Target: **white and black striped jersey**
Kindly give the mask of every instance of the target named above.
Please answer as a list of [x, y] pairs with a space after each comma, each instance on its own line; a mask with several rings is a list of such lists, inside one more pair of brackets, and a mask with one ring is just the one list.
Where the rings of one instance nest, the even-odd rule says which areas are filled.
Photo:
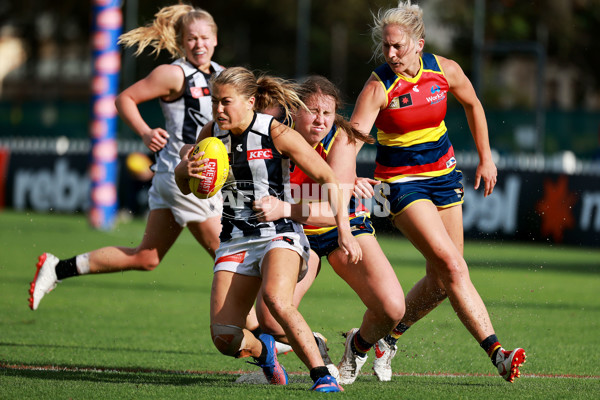
[[287, 232], [302, 232], [301, 225], [289, 219], [282, 219], [272, 222], [259, 222], [255, 213], [252, 209], [252, 202], [270, 195], [287, 202], [292, 202], [290, 183], [290, 159], [278, 152], [273, 143], [270, 133], [273, 117], [265, 114], [255, 113], [252, 122], [246, 131], [239, 135], [235, 135], [228, 131], [221, 130], [215, 122], [212, 135], [222, 140], [228, 150], [230, 166], [230, 170], [228, 180], [222, 190], [224, 202], [222, 220], [221, 243], [235, 238], [255, 236], [264, 237], [274, 236]]
[[[173, 172], [175, 167], [180, 161], [179, 152], [184, 144], [194, 144], [203, 126], [212, 119], [211, 91], [208, 83], [209, 75], [205, 74], [183, 58], [171, 63], [182, 68], [185, 76], [185, 87], [183, 95], [174, 101], [165, 101], [161, 99], [160, 103], [165, 120], [165, 128], [170, 137], [165, 147], [157, 153], [156, 160], [153, 170], [157, 172]], [[211, 61], [211, 70], [214, 75], [219, 73], [225, 68]]]

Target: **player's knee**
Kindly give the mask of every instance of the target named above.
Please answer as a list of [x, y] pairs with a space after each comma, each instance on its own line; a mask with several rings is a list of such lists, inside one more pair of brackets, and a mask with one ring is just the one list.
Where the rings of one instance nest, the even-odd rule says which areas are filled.
[[397, 324], [404, 316], [406, 310], [404, 298], [400, 297], [397, 298], [391, 298], [387, 300], [385, 305], [384, 310], [387, 319]]
[[154, 270], [158, 267], [159, 263], [160, 262], [150, 262], [152, 263], [147, 263], [142, 265], [141, 268], [142, 271], [146, 271], [149, 272]]
[[468, 267], [463, 257], [458, 256], [448, 256], [445, 258], [440, 259], [429, 265], [431, 268], [427, 274], [431, 282], [442, 288], [446, 288], [451, 285], [459, 283], [469, 278]]
[[381, 303], [381, 305], [373, 308], [370, 308], [369, 311], [378, 322], [379, 324], [384, 325], [388, 325], [392, 328], [396, 326], [398, 322], [402, 319], [405, 313], [405, 303], [403, 298], [399, 296], [400, 297], [389, 297], [386, 301]]
[[464, 260], [452, 260], [446, 264], [442, 280], [445, 288], [449, 288], [453, 285], [462, 285], [462, 283], [470, 279], [468, 269]]
[[211, 335], [214, 345], [222, 354], [233, 357], [238, 358], [246, 357], [250, 355], [250, 350], [247, 346], [244, 333], [242, 328], [233, 325], [211, 324]]
[[137, 269], [143, 271], [152, 271], [157, 268], [161, 261], [159, 256], [153, 251], [142, 251], [137, 254], [136, 259]]

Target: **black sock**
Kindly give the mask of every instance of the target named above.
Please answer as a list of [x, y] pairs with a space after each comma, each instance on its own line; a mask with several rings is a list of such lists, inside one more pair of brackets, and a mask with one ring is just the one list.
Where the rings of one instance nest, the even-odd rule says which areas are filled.
[[261, 353], [259, 357], [254, 357], [255, 360], [260, 364], [265, 364], [267, 360], [267, 358], [268, 352], [267, 347], [263, 341], [259, 339], [262, 345]]
[[260, 326], [255, 329], [250, 332], [257, 338], [263, 333], [261, 328], [260, 327]]
[[71, 277], [79, 275], [76, 264], [76, 256], [66, 260], [60, 260], [55, 268], [56, 275], [58, 280], [60, 280]]
[[393, 329], [394, 330], [383, 339], [391, 346], [394, 346], [397, 342], [401, 335], [402, 335], [411, 327], [407, 325], [406, 325], [401, 322]]
[[324, 366], [319, 366], [321, 367], [316, 367], [311, 369], [310, 372], [310, 376], [314, 383], [315, 382], [320, 378], [330, 374], [328, 368]]
[[369, 343], [364, 340], [360, 334], [360, 331], [357, 331], [351, 343], [351, 348], [353, 352], [357, 355], [361, 357], [365, 357], [367, 352], [374, 345], [370, 343]]
[[393, 346], [397, 343], [398, 339], [394, 338], [394, 337], [388, 334], [383, 338], [386, 343], [391, 346]]

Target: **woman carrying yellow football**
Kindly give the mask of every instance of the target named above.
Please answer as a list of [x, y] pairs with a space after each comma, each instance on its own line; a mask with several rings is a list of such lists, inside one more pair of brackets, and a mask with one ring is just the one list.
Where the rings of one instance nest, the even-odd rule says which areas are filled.
[[[223, 141], [230, 155], [230, 178], [223, 190], [224, 200], [222, 222], [221, 243], [216, 252], [213, 283], [211, 291], [211, 333], [215, 347], [224, 354], [235, 358], [252, 356], [272, 384], [287, 384], [287, 374], [277, 360], [273, 336], [262, 334], [257, 338], [244, 327], [247, 314], [252, 307], [260, 290], [265, 304], [283, 329], [294, 351], [309, 369], [314, 382], [313, 391], [334, 392], [343, 390], [325, 367], [311, 330], [293, 303], [293, 295], [296, 284], [306, 272], [310, 247], [300, 224], [287, 218], [262, 223], [253, 209], [253, 201], [273, 194], [285, 201], [291, 201], [289, 170], [291, 161], [325, 189], [339, 229], [338, 245], [349, 261], [355, 263], [362, 259], [362, 252], [350, 229], [346, 204], [335, 174], [327, 164], [296, 131], [278, 122], [270, 115], [254, 112], [264, 104], [303, 105], [294, 92], [286, 90], [277, 79], [265, 77], [257, 78], [250, 70], [240, 67], [226, 69], [212, 81], [213, 122], [208, 123], [201, 132], [199, 140], [211, 136], [217, 137]], [[205, 170], [204, 159], [184, 157], [175, 170], [177, 184], [183, 193], [190, 193], [189, 179]], [[267, 95], [279, 100], [264, 103]]]

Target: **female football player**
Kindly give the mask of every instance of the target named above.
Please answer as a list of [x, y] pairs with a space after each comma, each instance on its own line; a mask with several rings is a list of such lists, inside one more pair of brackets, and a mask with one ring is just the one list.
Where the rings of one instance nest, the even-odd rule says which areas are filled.
[[[158, 266], [185, 226], [213, 258], [219, 243], [221, 204], [220, 195], [208, 200], [200, 200], [192, 194], [184, 196], [176, 186], [173, 171], [179, 160], [179, 150], [186, 143], [194, 143], [198, 134], [206, 122], [212, 119], [208, 79], [224, 69], [212, 60], [217, 40], [217, 27], [212, 16], [204, 10], [185, 5], [173, 5], [161, 9], [156, 15], [152, 24], [127, 32], [120, 37], [120, 42], [126, 46], [138, 46], [136, 54], [140, 54], [148, 46], [154, 47], [154, 52], [165, 50], [177, 58], [172, 64], [158, 66], [147, 76], [123, 91], [115, 100], [119, 114], [132, 130], [140, 136], [149, 150], [156, 153], [156, 163], [153, 168], [155, 172], [149, 192], [149, 204], [150, 210], [144, 234], [140, 244], [136, 248], [106, 246], [62, 261], [50, 253], [43, 253], [39, 258], [36, 275], [31, 283], [29, 304], [32, 310], [36, 310], [42, 298], [55, 287], [58, 282], [65, 278], [93, 273], [109, 273], [130, 270], [150, 271]], [[166, 121], [166, 129], [148, 126], [139, 112], [138, 104], [158, 98]]]
[[[336, 273], [349, 284], [359, 296], [367, 308], [360, 328], [350, 330], [346, 336], [346, 351], [339, 365], [340, 384], [352, 384], [366, 360], [369, 349], [389, 332], [402, 318], [404, 311], [403, 291], [392, 267], [379, 246], [366, 208], [354, 197], [350, 198], [349, 210], [350, 226], [363, 252], [363, 259], [356, 264], [349, 263], [337, 243], [338, 230], [330, 210], [318, 195], [320, 191], [313, 181], [296, 167], [291, 174], [291, 180], [298, 192], [297, 204], [285, 204], [275, 197], [260, 198], [255, 204], [255, 210], [261, 213], [261, 220], [270, 221], [285, 217], [305, 223], [303, 227], [310, 244], [309, 274], [297, 284], [294, 300], [296, 306], [313, 281], [321, 265], [321, 258], [326, 257]], [[337, 112], [342, 103], [341, 95], [333, 83], [321, 76], [313, 76], [304, 81], [298, 89], [299, 98], [306, 104], [307, 109], [299, 108], [293, 116], [294, 127], [333, 169], [341, 183], [351, 189], [355, 181], [355, 141], [374, 142], [371, 137], [356, 131]], [[276, 335], [279, 341], [284, 333], [261, 304], [259, 296], [257, 312], [262, 330]]]
[[[314, 383], [312, 390], [334, 392], [342, 390], [324, 365], [311, 330], [293, 303], [294, 287], [306, 272], [310, 247], [300, 224], [288, 218], [267, 222], [260, 221], [252, 207], [255, 200], [271, 195], [284, 200], [291, 200], [289, 176], [290, 161], [325, 188], [339, 231], [338, 244], [348, 261], [356, 264], [362, 257], [361, 249], [351, 233], [344, 197], [333, 171], [296, 131], [278, 122], [270, 115], [255, 112], [256, 103], [264, 104], [264, 97], [279, 98], [278, 104], [304, 106], [293, 92], [285, 90], [278, 80], [265, 77], [258, 78], [250, 71], [242, 67], [228, 68], [212, 80], [213, 122], [206, 125], [198, 139], [214, 135], [223, 141], [230, 156], [230, 178], [222, 190], [224, 201], [220, 247], [216, 251], [213, 283], [211, 293], [211, 333], [215, 347], [224, 354], [238, 358], [252, 356], [272, 384], [287, 384], [287, 374], [277, 360], [273, 336], [263, 333], [257, 338], [244, 327], [246, 316], [252, 307], [260, 289], [262, 298], [270, 312], [282, 327], [294, 351], [309, 369]], [[189, 178], [204, 171], [202, 152], [190, 158], [184, 157], [176, 169], [176, 182], [183, 193], [189, 193]]]
[[387, 354], [376, 360], [391, 368], [389, 358], [395, 354], [397, 339], [411, 326], [448, 298], [459, 319], [486, 352], [504, 379], [511, 382], [519, 375], [519, 367], [525, 360], [525, 351], [520, 348], [510, 351], [503, 350], [495, 334], [487, 309], [470, 279], [467, 265], [463, 257], [463, 232], [462, 213], [463, 193], [462, 174], [456, 167], [456, 160], [444, 121], [448, 93], [452, 94], [463, 106], [480, 159], [475, 178], [475, 190], [483, 180], [484, 197], [491, 194], [497, 181], [497, 169], [492, 159], [484, 110], [470, 82], [458, 64], [450, 59], [424, 52], [425, 37], [422, 8], [407, 1], [400, 1], [397, 7], [380, 11], [374, 18], [372, 36], [376, 47], [375, 56], [386, 61], [374, 71], [359, 95], [351, 119], [353, 126], [360, 131], [369, 132], [375, 123], [378, 138], [375, 177], [389, 188], [388, 200], [392, 222], [426, 258], [426, 274], [406, 295], [406, 314], [390, 336], [378, 342], [378, 348]]

